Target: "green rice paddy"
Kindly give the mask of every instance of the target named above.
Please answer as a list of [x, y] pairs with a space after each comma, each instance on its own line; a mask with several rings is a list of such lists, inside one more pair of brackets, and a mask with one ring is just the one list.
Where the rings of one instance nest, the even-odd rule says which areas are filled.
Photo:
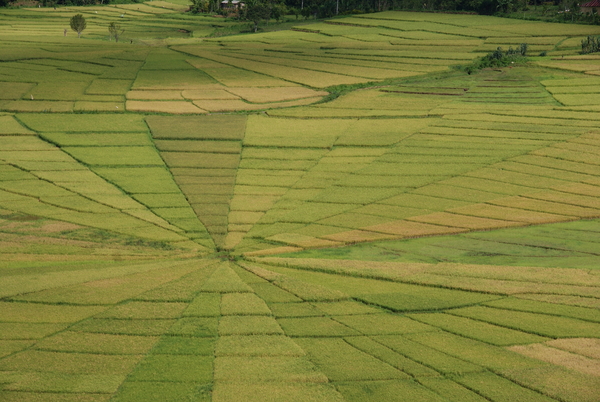
[[[2, 9], [0, 15], [0, 401], [177, 401], [234, 401], [597, 402], [600, 389], [600, 125], [599, 58], [578, 56], [580, 39], [600, 33], [596, 26], [564, 25], [459, 14], [383, 12], [299, 25], [291, 30], [222, 36], [216, 31], [239, 23], [232, 20], [184, 14], [183, 0], [112, 6]], [[528, 64], [467, 74], [458, 68], [499, 47], [517, 46], [527, 42], [531, 53]], [[65, 30], [73, 13], [82, 13], [89, 23], [80, 40]], [[107, 25], [117, 20], [126, 30], [119, 43], [109, 41]]]

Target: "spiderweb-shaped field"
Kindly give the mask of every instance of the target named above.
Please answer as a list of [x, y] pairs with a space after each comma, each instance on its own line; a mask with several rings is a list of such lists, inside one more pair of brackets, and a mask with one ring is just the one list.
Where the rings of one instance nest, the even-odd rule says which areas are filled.
[[[159, 46], [75, 43], [71, 49], [49, 35], [42, 44], [18, 36], [2, 45], [8, 58], [0, 67], [0, 399], [8, 401], [343, 401], [597, 401], [600, 384], [600, 276], [598, 271], [600, 238], [600, 84], [598, 58], [576, 56], [578, 37], [596, 32], [594, 27], [562, 26], [559, 37], [551, 25], [487, 17], [389, 12], [308, 25], [298, 30], [197, 41], [182, 39]], [[551, 55], [522, 66], [467, 75], [448, 66], [464, 64], [498, 46], [515, 46], [524, 42]], [[152, 2], [129, 22], [154, 21]]]

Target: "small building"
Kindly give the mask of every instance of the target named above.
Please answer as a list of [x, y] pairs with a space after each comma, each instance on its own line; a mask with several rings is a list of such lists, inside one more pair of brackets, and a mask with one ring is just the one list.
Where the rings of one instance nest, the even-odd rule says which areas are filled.
[[[243, 8], [245, 4], [242, 2], [238, 0], [225, 0], [220, 3], [220, 8], [223, 9], [230, 9], [235, 10]], [[600, 0], [596, 0], [596, 1], [600, 1]]]
[[580, 4], [580, 11], [583, 13], [591, 13], [596, 12], [594, 13], [600, 14], [600, 0], [593, 0], [589, 2], [584, 4]]

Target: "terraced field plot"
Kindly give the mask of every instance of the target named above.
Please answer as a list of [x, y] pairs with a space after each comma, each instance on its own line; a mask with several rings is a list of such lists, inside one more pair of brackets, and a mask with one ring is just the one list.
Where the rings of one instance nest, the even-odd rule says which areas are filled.
[[[590, 26], [553, 25], [475, 16], [385, 12], [303, 25], [288, 31], [198, 39], [213, 32], [214, 18], [180, 15], [181, 5], [156, 1], [115, 7], [3, 10], [0, 75], [0, 401], [388, 401], [598, 401], [600, 356], [600, 270], [600, 144], [597, 58], [577, 56], [580, 38], [600, 31]], [[463, 65], [497, 47], [517, 46], [527, 41], [533, 54], [546, 51], [547, 57], [532, 57], [528, 65], [467, 75], [452, 66]], [[74, 11], [85, 13], [89, 25], [81, 40], [63, 36], [63, 26]], [[127, 29], [121, 44], [105, 41], [107, 23], [117, 20]]]

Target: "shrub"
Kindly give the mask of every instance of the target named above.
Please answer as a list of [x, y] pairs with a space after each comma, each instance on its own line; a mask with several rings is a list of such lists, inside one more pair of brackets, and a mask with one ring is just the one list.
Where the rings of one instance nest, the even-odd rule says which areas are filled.
[[581, 53], [582, 54], [586, 54], [598, 52], [600, 51], [600, 36], [597, 37], [589, 36], [587, 38], [582, 40], [581, 43], [582, 48]]
[[521, 43], [517, 49], [510, 48], [505, 52], [500, 46], [493, 52], [475, 61], [470, 65], [464, 68], [464, 71], [471, 75], [474, 72], [485, 68], [504, 67], [516, 63], [522, 63], [526, 61], [525, 57], [526, 57], [528, 46], [526, 43]]
[[78, 35], [78, 37], [80, 37], [82, 32], [86, 27], [87, 26], [86, 21], [82, 14], [77, 14], [70, 18], [70, 26]]

